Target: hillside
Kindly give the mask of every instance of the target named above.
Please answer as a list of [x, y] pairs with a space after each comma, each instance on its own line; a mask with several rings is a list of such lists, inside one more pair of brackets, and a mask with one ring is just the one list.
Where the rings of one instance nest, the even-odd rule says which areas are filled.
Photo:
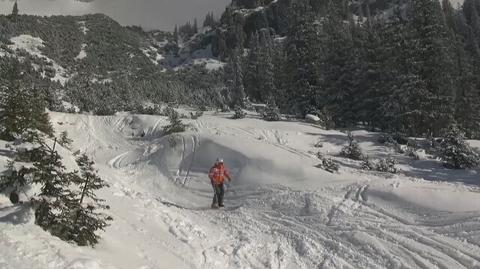
[[[138, 27], [124, 27], [105, 15], [95, 14], [82, 16], [59, 16], [45, 17], [21, 15], [14, 18], [10, 16], [0, 16], [0, 62], [12, 66], [17, 59], [22, 63], [20, 68], [25, 72], [31, 73], [31, 79], [49, 94], [48, 100], [50, 110], [61, 111], [67, 109], [61, 105], [62, 101], [74, 104], [82, 111], [91, 111], [98, 114], [109, 114], [121, 110], [137, 110], [146, 102], [158, 102], [195, 103], [190, 97], [190, 90], [186, 83], [191, 79], [184, 76], [194, 76], [202, 70], [204, 65], [213, 73], [223, 65], [212, 56], [211, 44], [203, 42], [207, 34], [200, 33], [181, 44], [174, 41], [173, 34], [156, 30], [147, 32]], [[180, 69], [184, 70], [195, 69], [194, 71], [175, 72]], [[210, 75], [206, 74], [202, 80], [208, 80]], [[197, 91], [207, 90], [203, 88]]]
[[[102, 235], [103, 239], [95, 249], [77, 247], [59, 240], [34, 225], [32, 212], [21, 206], [12, 206], [6, 197], [0, 195], [0, 268], [63, 268], [67, 269], [96, 268], [278, 268], [476, 268], [480, 266], [480, 190], [478, 186], [478, 170], [449, 170], [442, 167], [440, 162], [427, 156], [416, 161], [377, 142], [379, 134], [359, 130], [354, 132], [364, 152], [373, 158], [391, 156], [399, 160], [399, 175], [360, 170], [360, 163], [339, 157], [338, 152], [346, 143], [346, 135], [338, 131], [326, 131], [304, 122], [264, 122], [251, 113], [246, 119], [235, 121], [227, 119], [232, 115], [209, 113], [197, 120], [189, 120], [190, 131], [170, 137], [162, 136], [161, 127], [168, 123], [166, 117], [125, 114], [107, 117], [51, 113], [56, 132], [68, 131], [74, 141], [72, 151], [79, 149], [93, 156], [100, 174], [111, 186], [99, 195], [108, 201], [114, 221]], [[216, 157], [223, 157], [234, 178], [227, 188], [226, 209], [210, 210], [212, 191], [206, 174]], [[339, 173], [330, 173], [315, 167], [320, 162], [315, 155], [318, 150], [340, 165]], [[9, 155], [3, 141], [0, 152], [0, 167], [4, 165]], [[70, 152], [61, 149], [67, 164], [71, 162]], [[480, 146], [480, 141], [471, 141], [472, 145]], [[320, 141], [322, 148], [312, 146]]]

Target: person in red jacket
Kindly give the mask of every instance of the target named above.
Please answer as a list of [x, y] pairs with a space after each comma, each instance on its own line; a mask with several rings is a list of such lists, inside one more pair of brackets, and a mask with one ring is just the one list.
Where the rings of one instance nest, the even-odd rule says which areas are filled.
[[224, 207], [223, 199], [225, 191], [224, 184], [225, 178], [231, 181], [231, 178], [228, 171], [224, 165], [223, 159], [219, 158], [216, 161], [214, 165], [209, 172], [209, 177], [211, 181], [212, 185], [214, 189], [214, 195], [212, 204], [212, 208]]

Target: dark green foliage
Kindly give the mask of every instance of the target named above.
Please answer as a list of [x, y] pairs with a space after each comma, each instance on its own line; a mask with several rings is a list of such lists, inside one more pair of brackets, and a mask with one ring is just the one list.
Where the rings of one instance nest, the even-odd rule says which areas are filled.
[[58, 143], [65, 148], [70, 149], [71, 143], [72, 145], [73, 140], [68, 137], [68, 133], [67, 131], [63, 131], [60, 135], [59, 140], [58, 138]]
[[209, 12], [206, 16], [204, 21], [203, 23], [203, 27], [211, 27], [212, 29], [216, 27], [218, 25], [218, 21], [216, 20], [213, 12]]
[[[67, 241], [73, 241], [82, 246], [88, 245], [93, 246], [98, 242], [99, 236], [95, 233], [99, 229], [104, 229], [111, 218], [97, 211], [97, 209], [108, 209], [101, 199], [96, 198], [95, 191], [107, 186], [96, 173], [93, 168], [93, 163], [84, 155], [76, 159], [81, 173], [67, 172], [61, 157], [56, 150], [57, 144], [56, 140], [52, 143], [46, 141], [44, 135], [38, 131], [32, 130], [23, 139], [30, 142], [33, 147], [29, 149], [18, 149], [16, 158], [20, 161], [32, 163], [31, 167], [22, 167], [18, 169], [13, 162], [9, 163], [7, 172], [0, 179], [0, 191], [12, 190], [16, 193], [23, 191], [33, 185], [40, 186], [40, 192], [31, 198], [31, 203], [35, 210], [35, 223], [53, 235]], [[66, 135], [62, 133], [63, 141], [70, 141]]]
[[395, 165], [397, 164], [397, 161], [394, 159], [390, 157], [387, 157], [387, 158], [379, 160], [376, 164], [375, 170], [380, 172], [384, 172], [396, 174], [398, 171], [398, 170]]
[[341, 153], [340, 151], [340, 156], [351, 159], [356, 160], [362, 160], [364, 156], [358, 143], [354, 138], [352, 133], [350, 131], [348, 134], [348, 145], [342, 148]]
[[93, 246], [97, 244], [100, 237], [97, 233], [98, 230], [103, 230], [108, 226], [108, 222], [113, 219], [103, 213], [97, 211], [109, 209], [104, 200], [97, 197], [95, 192], [109, 186], [97, 175], [97, 171], [93, 167], [94, 163], [83, 153], [76, 161], [81, 172], [75, 174], [73, 180], [75, 184], [79, 186], [80, 190], [75, 197], [68, 209], [61, 217], [66, 221], [71, 221], [71, 227], [69, 224], [69, 229], [67, 239], [75, 242], [81, 246]]
[[7, 140], [12, 140], [19, 137], [30, 129], [36, 129], [48, 135], [53, 135], [53, 129], [49, 121], [49, 117], [45, 110], [45, 103], [39, 90], [34, 88], [25, 88], [26, 78], [21, 75], [20, 63], [13, 60], [0, 64], [0, 138]]
[[465, 139], [464, 133], [456, 126], [452, 126], [440, 144], [439, 153], [439, 157], [445, 162], [445, 166], [455, 169], [461, 169], [472, 168], [477, 167], [480, 163], [480, 157], [478, 153], [473, 150]]
[[319, 106], [320, 88], [320, 62], [322, 49], [320, 48], [321, 40], [321, 35], [319, 31], [319, 26], [315, 21], [315, 16], [311, 8], [307, 2], [302, 0], [295, 3], [290, 10], [292, 18], [291, 19], [292, 23], [289, 29], [286, 44], [286, 60], [283, 72], [285, 72], [285, 79], [281, 86], [287, 94], [285, 104], [281, 104], [282, 107], [288, 108], [288, 112], [306, 114], [309, 108]]
[[391, 157], [389, 157], [375, 161], [371, 161], [368, 157], [364, 157], [363, 160], [362, 165], [362, 169], [365, 170], [375, 171], [394, 174], [398, 173], [398, 170], [396, 166], [398, 163], [396, 160]]
[[233, 114], [232, 119], [240, 119], [245, 118], [246, 114], [240, 106], [236, 106], [234, 109], [234, 116]]
[[18, 8], [18, 4], [16, 0], [13, 6], [12, 13], [11, 12], [12, 17], [14, 17], [18, 16], [19, 12]]
[[[181, 63], [179, 59], [169, 59], [178, 56], [178, 47], [173, 34], [159, 31], [146, 32], [137, 27], [123, 27], [104, 15], [97, 14], [76, 17], [70, 16], [39, 17], [35, 16], [19, 16], [16, 23], [0, 15], [0, 46], [2, 50], [25, 58], [24, 66], [39, 66], [35, 77], [29, 75], [28, 86], [35, 85], [41, 92], [50, 110], [63, 111], [60, 98], [77, 106], [82, 111], [103, 115], [111, 115], [118, 111], [133, 111], [146, 101], [157, 103], [166, 103], [175, 102], [185, 104], [214, 106], [223, 101], [217, 97], [223, 90], [222, 71], [209, 71], [201, 66], [193, 66], [177, 72], [170, 71], [172, 62]], [[26, 34], [43, 39], [45, 47], [39, 49], [43, 54], [65, 68], [67, 76], [72, 76], [65, 86], [49, 81], [48, 74], [53, 65], [42, 58], [34, 57], [24, 52], [12, 52], [5, 43], [11, 38], [22, 34]], [[185, 40], [192, 52], [202, 48], [206, 51], [215, 38], [212, 33], [197, 34], [194, 40]], [[166, 60], [153, 63], [158, 53], [165, 56]], [[83, 47], [86, 53], [86, 58], [76, 59]], [[0, 57], [0, 63], [6, 61], [5, 57]], [[41, 73], [48, 76], [43, 79]], [[27, 73], [23, 67], [21, 71]], [[84, 28], [88, 30], [84, 33]]]
[[270, 96], [276, 93], [276, 86], [274, 80], [275, 67], [273, 61], [274, 55], [275, 55], [273, 39], [270, 33], [265, 30], [255, 33], [251, 38], [250, 51], [246, 64], [247, 67], [245, 73], [244, 79], [245, 91], [251, 100], [255, 102], [266, 102]]
[[318, 155], [317, 156], [321, 161], [322, 162], [315, 167], [320, 168], [331, 173], [333, 173], [338, 172], [338, 171], [340, 167], [333, 159], [325, 157], [320, 152], [316, 154]]
[[398, 133], [388, 134], [382, 134], [379, 139], [379, 142], [383, 144], [387, 144], [386, 143], [390, 144], [394, 144], [407, 145], [407, 143], [409, 142], [409, 138], [402, 134], [397, 132]]
[[29, 184], [29, 180], [26, 176], [30, 171], [30, 169], [24, 168], [18, 170], [15, 166], [15, 161], [9, 161], [6, 166], [6, 170], [0, 177], [0, 192], [19, 192], [24, 191], [28, 188]]
[[229, 61], [227, 65], [225, 73], [226, 75], [226, 86], [230, 93], [231, 103], [231, 107], [236, 107], [245, 108], [245, 100], [246, 98], [244, 86], [244, 79], [243, 81], [244, 76], [242, 66], [242, 56], [240, 50], [236, 50]]
[[267, 120], [268, 121], [279, 121], [281, 120], [281, 116], [279, 108], [278, 108], [273, 99], [271, 99], [271, 101], [267, 103], [265, 110], [262, 115], [263, 119]]
[[164, 127], [163, 130], [164, 134], [166, 135], [183, 132], [186, 130], [186, 125], [182, 123], [179, 113], [172, 108], [171, 107], [167, 107], [164, 113], [168, 116], [170, 123], [170, 124]]
[[[404, 134], [410, 136], [437, 136], [443, 134], [448, 126], [454, 121], [458, 122], [470, 138], [479, 136], [480, 124], [480, 79], [476, 76], [480, 71], [480, 32], [479, 5], [477, 0], [466, 0], [462, 10], [455, 10], [447, 0], [441, 6], [438, 0], [420, 0], [404, 1], [405, 5], [388, 1], [356, 1], [279, 1], [268, 3], [260, 1], [244, 1], [227, 9], [222, 17], [219, 38], [219, 50], [223, 58], [231, 58], [237, 47], [247, 46], [249, 54], [245, 59], [243, 80], [247, 96], [253, 101], [265, 103], [271, 93], [283, 112], [301, 116], [314, 111], [328, 111], [329, 127], [349, 127], [361, 125], [373, 130]], [[243, 21], [236, 17], [240, 12], [234, 12], [237, 7], [255, 8], [264, 5], [263, 9], [244, 12], [243, 31], [233, 31]], [[228, 43], [222, 30], [229, 30], [229, 35], [236, 35], [234, 45]], [[286, 38], [272, 42], [264, 38], [276, 34]], [[240, 42], [245, 32], [248, 42]], [[366, 19], [360, 23], [355, 16]]]

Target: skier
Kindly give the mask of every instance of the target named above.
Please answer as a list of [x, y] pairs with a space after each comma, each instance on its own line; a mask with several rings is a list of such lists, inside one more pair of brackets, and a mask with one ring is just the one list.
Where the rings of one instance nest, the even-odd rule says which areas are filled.
[[212, 185], [214, 189], [214, 195], [212, 204], [212, 208], [224, 207], [223, 199], [225, 190], [224, 187], [224, 181], [226, 177], [231, 182], [231, 178], [228, 171], [224, 165], [223, 159], [218, 158], [215, 163], [213, 167], [209, 170], [209, 177], [211, 181]]

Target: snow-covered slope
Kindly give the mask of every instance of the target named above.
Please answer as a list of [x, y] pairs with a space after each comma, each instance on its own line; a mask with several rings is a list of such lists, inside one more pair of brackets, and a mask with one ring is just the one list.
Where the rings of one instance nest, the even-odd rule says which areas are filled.
[[[66, 130], [75, 141], [73, 147], [85, 151], [95, 158], [101, 176], [112, 185], [100, 195], [108, 201], [114, 221], [104, 234], [101, 243], [94, 249], [75, 247], [52, 237], [33, 224], [32, 214], [21, 207], [11, 206], [7, 198], [0, 195], [0, 268], [136, 268], [140, 269], [155, 268], [480, 268], [480, 194], [478, 170], [460, 171], [445, 170], [437, 160], [414, 161], [398, 156], [402, 172], [398, 175], [364, 172], [358, 169], [359, 163], [335, 157], [346, 141], [346, 135], [337, 131], [326, 131], [303, 122], [267, 122], [251, 117], [240, 120], [230, 120], [226, 114], [209, 113], [197, 120], [188, 121], [192, 130], [170, 138], [161, 136], [161, 127], [168, 123], [165, 117], [122, 114], [106, 117], [52, 113], [52, 120], [58, 132]], [[225, 210], [210, 210], [212, 191], [206, 173], [217, 157], [224, 158], [235, 179], [228, 185]], [[355, 134], [367, 154], [378, 157], [395, 154], [376, 142], [379, 135], [358, 130]], [[317, 150], [331, 156], [342, 165], [338, 174], [331, 174], [315, 167], [320, 161], [314, 156]], [[5, 163], [9, 152], [0, 150], [0, 162]], [[320, 140], [324, 147], [317, 149], [312, 146]]]
[[[13, 44], [8, 47], [14, 51], [18, 50], [25, 51], [32, 56], [37, 57], [46, 61], [55, 71], [55, 76], [50, 80], [60, 82], [63, 86], [69, 79], [64, 68], [51, 59], [44, 55], [42, 53], [40, 49], [44, 47], [44, 41], [38, 37], [34, 37], [30, 35], [21, 35], [14, 37], [10, 40]], [[45, 73], [41, 75], [45, 77]], [[81, 57], [81, 54], [78, 55]]]

